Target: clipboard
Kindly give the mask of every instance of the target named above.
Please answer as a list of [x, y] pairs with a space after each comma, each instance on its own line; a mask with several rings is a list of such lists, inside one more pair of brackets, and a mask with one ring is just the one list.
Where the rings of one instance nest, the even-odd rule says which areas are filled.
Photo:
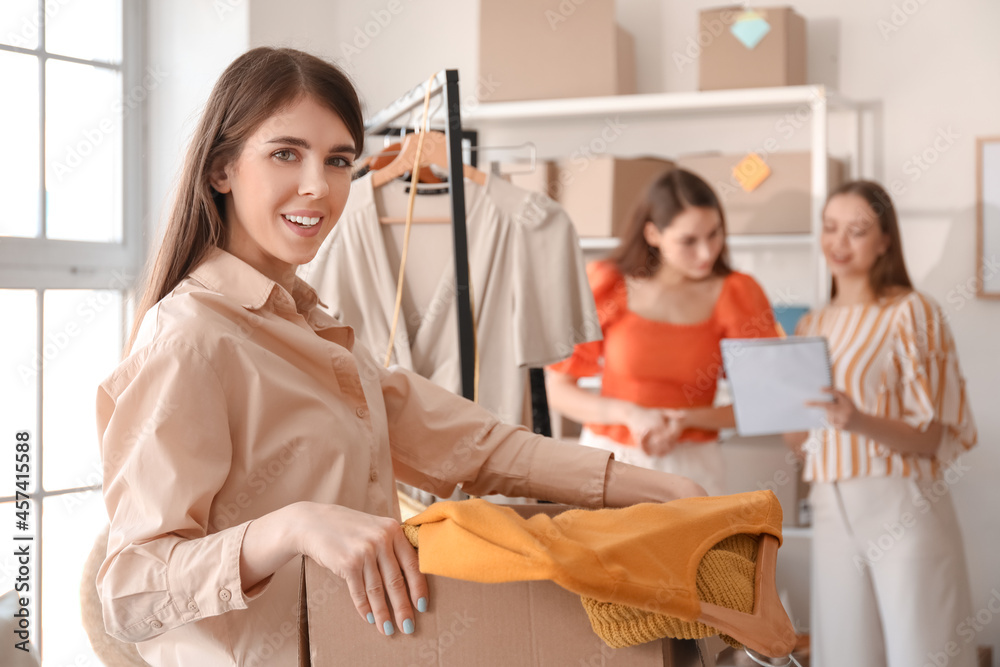
[[827, 340], [823, 337], [790, 337], [786, 338], [722, 339], [721, 346], [724, 368], [731, 387], [737, 432], [742, 436], [751, 436], [803, 431], [824, 427], [825, 411], [821, 408], [804, 406], [805, 401], [828, 401], [830, 397], [821, 390], [832, 385], [832, 374]]

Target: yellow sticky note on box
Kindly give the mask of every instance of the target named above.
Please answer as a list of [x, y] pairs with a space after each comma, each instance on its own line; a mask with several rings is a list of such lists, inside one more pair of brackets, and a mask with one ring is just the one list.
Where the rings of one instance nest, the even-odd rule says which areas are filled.
[[734, 166], [732, 174], [745, 192], [751, 192], [757, 188], [770, 174], [771, 170], [761, 157], [755, 153], [750, 153]]

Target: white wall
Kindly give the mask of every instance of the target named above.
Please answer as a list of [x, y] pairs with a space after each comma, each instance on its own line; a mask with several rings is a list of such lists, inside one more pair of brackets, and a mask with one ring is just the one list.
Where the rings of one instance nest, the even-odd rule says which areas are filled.
[[167, 214], [172, 191], [179, 174], [188, 142], [197, 124], [200, 114], [215, 82], [229, 63], [248, 48], [248, 26], [249, 9], [244, 0], [219, 0], [213, 3], [202, 0], [174, 0], [170, 2], [148, 2], [148, 35], [146, 56], [149, 66], [164, 73], [163, 83], [151, 91], [148, 99], [147, 138], [146, 152], [149, 169], [148, 196], [148, 243], [152, 242]]
[[441, 69], [460, 68], [462, 80], [476, 81], [478, 3], [470, 1], [412, 0], [381, 0], [358, 2], [325, 2], [321, 0], [289, 0], [278, 3], [271, 0], [250, 0], [250, 46], [293, 46], [336, 60], [357, 84], [367, 109], [378, 110], [402, 93]]
[[[900, 212], [908, 264], [919, 288], [933, 295], [945, 308], [957, 340], [980, 433], [980, 446], [965, 459], [970, 469], [953, 487], [970, 563], [975, 610], [984, 609], [996, 590], [1000, 596], [1000, 570], [996, 556], [1000, 541], [1000, 486], [992, 482], [1000, 476], [1000, 411], [994, 406], [1000, 391], [1000, 359], [996, 327], [1000, 324], [1000, 303], [972, 299], [966, 289], [974, 277], [975, 211], [974, 137], [1000, 134], [1000, 48], [995, 32], [1000, 23], [1000, 4], [992, 0], [844, 0], [838, 3], [796, 0], [789, 2], [809, 21], [809, 82], [827, 84], [852, 99], [881, 104], [881, 128], [877, 138], [880, 157], [874, 165], [874, 176], [885, 184], [900, 181], [896, 202]], [[237, 9], [221, 20], [206, 2], [151, 3], [152, 54], [178, 74], [153, 95], [151, 158], [153, 207], [169, 186], [181, 145], [190, 130], [191, 117], [224, 64], [244, 47], [267, 44], [297, 46], [336, 59], [353, 76], [370, 110], [377, 109], [440, 68], [458, 67], [466, 90], [477, 81], [477, 3], [469, 0], [371, 0], [335, 3], [324, 0], [291, 0], [284, 2], [225, 0]], [[676, 67], [673, 56], [695, 36], [697, 8], [718, 5], [718, 1], [618, 0], [618, 21], [636, 37], [639, 93], [696, 90], [697, 65]], [[915, 169], [911, 157], [930, 149], [941, 131], [957, 136], [926, 170]], [[977, 643], [1000, 646], [1000, 622], [989, 622], [976, 637]], [[651, 137], [639, 131], [619, 146], [624, 151], [641, 150]], [[729, 141], [752, 147], [759, 137], [730, 129]], [[204, 44], [204, 48], [188, 51], [175, 45], [184, 36], [183, 44]]]

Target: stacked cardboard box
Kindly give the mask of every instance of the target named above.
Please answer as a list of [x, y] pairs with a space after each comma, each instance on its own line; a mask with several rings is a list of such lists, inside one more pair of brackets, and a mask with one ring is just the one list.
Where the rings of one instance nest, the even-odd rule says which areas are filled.
[[[768, 234], [809, 233], [812, 228], [811, 152], [787, 152], [768, 154], [762, 158], [770, 172], [760, 184], [748, 191], [741, 185], [736, 172], [746, 155], [707, 154], [684, 156], [677, 159], [677, 166], [699, 175], [711, 185], [721, 200], [726, 217], [727, 234]], [[833, 188], [842, 183], [845, 169], [843, 162], [830, 158], [827, 164], [828, 188]]]
[[699, 29], [693, 48], [699, 63], [699, 90], [801, 85], [806, 83], [807, 50], [805, 20], [790, 7], [753, 8], [749, 10], [740, 5], [706, 10], [700, 13]]
[[632, 36], [615, 24], [615, 0], [480, 0], [479, 71], [479, 102], [490, 102], [630, 94], [636, 92], [635, 49]]

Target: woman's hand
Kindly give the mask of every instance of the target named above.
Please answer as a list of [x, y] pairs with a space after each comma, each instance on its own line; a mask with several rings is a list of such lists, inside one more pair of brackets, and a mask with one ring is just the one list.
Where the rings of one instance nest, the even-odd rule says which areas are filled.
[[691, 426], [690, 421], [691, 411], [685, 409], [665, 408], [660, 411], [668, 421], [672, 430], [676, 431], [678, 435]]
[[667, 410], [646, 408], [636, 405], [629, 410], [629, 414], [626, 424], [634, 441], [641, 447], [643, 452], [651, 456], [663, 456], [669, 453], [677, 444], [682, 429], [677, 421], [671, 418]]
[[[421, 612], [427, 609], [428, 589], [425, 577], [420, 571], [417, 554], [403, 533], [399, 523], [392, 519], [371, 515], [341, 506], [305, 502], [299, 504], [299, 553], [308, 556], [346, 581], [353, 601], [360, 616], [376, 626], [384, 635], [394, 634], [393, 617], [406, 635], [414, 631], [413, 599]], [[387, 595], [392, 608], [392, 615], [386, 601]]]
[[884, 417], [859, 411], [850, 397], [843, 392], [832, 388], [823, 389], [833, 397], [829, 402], [818, 401], [805, 403], [811, 407], [821, 407], [825, 409], [828, 424], [834, 428], [855, 433], [870, 439], [900, 454], [931, 458], [937, 454], [945, 433], [945, 427], [939, 420], [933, 420], [921, 427], [915, 427], [900, 419]]
[[852, 399], [846, 393], [831, 387], [822, 390], [832, 396], [832, 401], [809, 401], [805, 403], [806, 406], [823, 408], [826, 412], [826, 419], [830, 426], [836, 429], [846, 431], [855, 431], [862, 420], [862, 413], [858, 411]]

